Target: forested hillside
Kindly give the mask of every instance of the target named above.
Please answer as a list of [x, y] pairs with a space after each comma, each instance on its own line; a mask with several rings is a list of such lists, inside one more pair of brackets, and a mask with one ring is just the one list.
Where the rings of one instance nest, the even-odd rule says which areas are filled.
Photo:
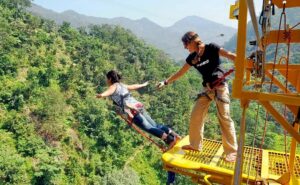
[[[111, 101], [95, 99], [95, 95], [106, 88], [105, 79], [105, 73], [113, 68], [120, 71], [124, 77], [124, 83], [132, 83], [150, 81], [151, 85], [133, 94], [145, 103], [149, 112], [157, 121], [171, 126], [182, 135], [187, 135], [189, 116], [194, 99], [200, 88], [200, 77], [194, 70], [180, 80], [161, 91], [154, 90], [154, 83], [161, 80], [179, 68], [164, 53], [146, 44], [131, 33], [119, 27], [103, 26], [92, 26], [88, 29], [82, 28], [78, 30], [71, 28], [68, 23], [58, 26], [52, 21], [41, 19], [25, 12], [24, 8], [30, 5], [30, 0], [0, 0], [0, 7], [0, 156], [0, 184], [79, 184], [85, 184], [136, 185], [141, 184], [150, 185], [165, 184], [166, 174], [162, 169], [161, 154], [159, 150], [150, 144], [133, 130], [112, 111]], [[220, 139], [220, 133], [214, 106], [209, 111], [208, 122], [205, 129], [205, 136], [212, 139]], [[281, 130], [272, 123], [268, 132], [265, 144], [266, 148], [283, 149], [279, 142], [283, 138]], [[232, 107], [232, 115], [238, 128], [238, 124], [240, 117], [239, 101], [233, 100]], [[252, 117], [247, 118], [248, 131], [253, 130], [255, 121], [256, 106], [251, 106], [249, 111]], [[189, 179], [179, 176], [178, 184], [192, 184]], [[259, 120], [263, 120], [264, 114], [260, 109]], [[252, 137], [247, 137], [249, 145]]]

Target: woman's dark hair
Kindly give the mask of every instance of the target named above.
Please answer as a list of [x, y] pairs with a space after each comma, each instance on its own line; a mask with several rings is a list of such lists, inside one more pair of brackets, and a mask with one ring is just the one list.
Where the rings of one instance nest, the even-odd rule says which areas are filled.
[[187, 32], [183, 35], [181, 39], [184, 45], [186, 45], [195, 40], [199, 41], [200, 42], [201, 42], [200, 38], [196, 32], [190, 31], [188, 32]]
[[114, 70], [109, 71], [106, 75], [107, 79], [110, 79], [111, 80], [111, 84], [112, 83], [120, 82], [121, 78], [122, 78], [120, 74], [118, 74], [118, 72]]

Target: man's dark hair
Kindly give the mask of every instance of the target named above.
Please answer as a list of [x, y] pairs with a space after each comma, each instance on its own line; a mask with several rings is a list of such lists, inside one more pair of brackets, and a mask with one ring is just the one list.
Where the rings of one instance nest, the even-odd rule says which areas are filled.
[[181, 39], [182, 41], [185, 45], [191, 42], [197, 38], [199, 37], [197, 33], [192, 31], [188, 31], [190, 32], [187, 32], [183, 35]]

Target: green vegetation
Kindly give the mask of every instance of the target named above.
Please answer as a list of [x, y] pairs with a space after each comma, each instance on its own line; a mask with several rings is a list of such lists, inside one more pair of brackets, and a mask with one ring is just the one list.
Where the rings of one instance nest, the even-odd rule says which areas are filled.
[[[154, 83], [164, 78], [178, 69], [174, 62], [159, 50], [149, 46], [124, 29], [107, 25], [101, 26], [92, 26], [88, 28], [72, 29], [68, 23], [58, 26], [51, 21], [41, 19], [24, 12], [23, 8], [31, 4], [29, 0], [1, 0], [0, 5], [0, 141], [0, 184], [63, 184], [107, 184], [111, 185], [130, 184], [134, 185], [141, 184], [165, 184], [166, 173], [162, 170], [161, 155], [158, 149], [151, 145], [147, 145], [145, 140], [126, 125], [112, 110], [111, 102], [94, 98], [96, 93], [105, 90], [105, 74], [108, 70], [115, 69], [123, 73], [125, 83], [131, 83], [149, 81], [153, 84], [135, 93], [138, 98], [145, 103], [150, 113], [157, 121], [171, 126], [182, 135], [187, 135], [189, 115], [193, 104], [193, 99], [199, 90], [201, 80], [194, 70], [182, 79], [161, 91], [155, 91]], [[214, 107], [211, 107], [205, 136], [214, 139], [219, 139], [219, 128]], [[282, 130], [273, 127], [267, 136], [265, 147], [271, 148], [282, 139]], [[239, 102], [234, 100], [232, 104], [232, 115], [237, 125], [239, 123], [240, 115]], [[179, 184], [190, 184], [190, 180], [182, 176], [178, 178]], [[249, 130], [253, 130], [254, 118], [249, 117], [248, 122]], [[264, 113], [260, 112], [259, 117], [261, 123], [264, 119]], [[250, 107], [249, 113], [255, 115], [255, 108]], [[278, 144], [274, 149], [282, 149], [282, 145]], [[134, 155], [135, 159], [129, 159]]]

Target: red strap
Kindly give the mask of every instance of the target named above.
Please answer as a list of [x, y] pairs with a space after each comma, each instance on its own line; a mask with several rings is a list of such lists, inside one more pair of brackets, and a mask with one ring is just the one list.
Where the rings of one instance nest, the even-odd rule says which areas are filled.
[[216, 87], [220, 85], [227, 76], [229, 76], [233, 71], [234, 73], [234, 69], [233, 68], [228, 71], [224, 73], [222, 77], [216, 80], [212, 83], [212, 87]]

